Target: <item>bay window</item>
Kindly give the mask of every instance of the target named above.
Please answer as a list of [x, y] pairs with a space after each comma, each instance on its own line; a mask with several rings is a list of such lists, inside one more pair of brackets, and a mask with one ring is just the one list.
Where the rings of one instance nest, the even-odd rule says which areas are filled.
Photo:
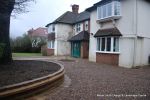
[[121, 6], [120, 8], [120, 2], [118, 1], [113, 1], [104, 5], [101, 5], [97, 7], [97, 19], [99, 20], [111, 17], [120, 16], [121, 15], [120, 10]]
[[119, 52], [119, 37], [98, 37], [97, 40], [97, 52], [107, 52], [110, 53], [108, 52], [113, 53], [114, 52], [115, 53]]

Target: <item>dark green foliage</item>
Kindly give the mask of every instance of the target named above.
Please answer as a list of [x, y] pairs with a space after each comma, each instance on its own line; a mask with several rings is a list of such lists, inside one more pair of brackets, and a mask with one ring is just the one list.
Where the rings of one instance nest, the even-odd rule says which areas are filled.
[[12, 52], [17, 53], [40, 53], [41, 51], [41, 46], [45, 44], [45, 40], [43, 39], [41, 39], [41, 40], [38, 44], [37, 46], [33, 46], [33, 39], [29, 39], [31, 38], [27, 35], [26, 34], [22, 35], [24, 36], [18, 37], [17, 38], [13, 40], [14, 39], [9, 40], [11, 41], [11, 44]]
[[24, 34], [22, 37], [18, 37], [12, 41], [14, 43], [11, 43], [12, 51], [15, 52], [31, 52], [31, 48], [32, 46], [30, 38], [29, 39], [28, 35]]
[[2, 57], [4, 48], [5, 48], [5, 44], [4, 43], [0, 43], [0, 59]]

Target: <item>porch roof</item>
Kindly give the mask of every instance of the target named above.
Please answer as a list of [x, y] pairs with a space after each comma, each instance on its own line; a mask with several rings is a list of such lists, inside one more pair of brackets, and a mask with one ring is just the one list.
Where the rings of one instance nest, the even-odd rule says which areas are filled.
[[70, 39], [68, 41], [72, 42], [75, 41], [89, 41], [89, 32], [85, 31], [81, 31], [80, 33], [74, 36]]
[[100, 37], [113, 36], [122, 36], [121, 32], [118, 30], [119, 29], [115, 27], [115, 28], [101, 29], [98, 30], [94, 36], [95, 37]]

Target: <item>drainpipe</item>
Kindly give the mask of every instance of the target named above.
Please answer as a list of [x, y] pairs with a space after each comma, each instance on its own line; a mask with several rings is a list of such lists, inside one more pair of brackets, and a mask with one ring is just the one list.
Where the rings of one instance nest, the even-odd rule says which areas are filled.
[[134, 42], [134, 48], [133, 59], [133, 63], [132, 67], [136, 67], [136, 58], [137, 44], [137, 39], [138, 41], [137, 35], [138, 37], [137, 32], [137, 28], [138, 20], [137, 19], [138, 13], [137, 0], [135, 0], [135, 4], [134, 8], [135, 6], [134, 10], [135, 8], [134, 13], [135, 11], [134, 18], [134, 26], [135, 24], [134, 29], [134, 35], [135, 33]]

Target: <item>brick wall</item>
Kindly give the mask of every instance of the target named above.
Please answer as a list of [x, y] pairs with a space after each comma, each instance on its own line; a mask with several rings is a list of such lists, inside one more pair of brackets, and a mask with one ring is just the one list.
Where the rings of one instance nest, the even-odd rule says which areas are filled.
[[89, 45], [88, 47], [89, 43], [87, 42], [82, 42], [81, 45], [81, 58], [88, 58], [89, 52]]
[[47, 49], [47, 56], [51, 56], [54, 55], [54, 49]]
[[107, 53], [109, 54], [105, 53], [96, 53], [96, 62], [99, 63], [103, 64], [116, 65], [118, 66], [119, 58], [119, 54], [111, 54]]

